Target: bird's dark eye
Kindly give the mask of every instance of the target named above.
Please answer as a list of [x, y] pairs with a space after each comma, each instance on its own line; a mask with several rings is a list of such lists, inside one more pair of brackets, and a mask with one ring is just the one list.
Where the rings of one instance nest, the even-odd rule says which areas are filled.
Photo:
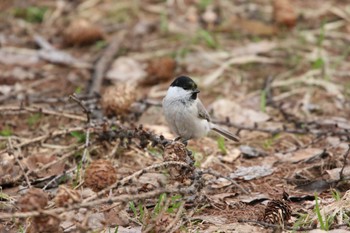
[[196, 100], [197, 98], [197, 94], [199, 93], [196, 92], [192, 94], [191, 97], [192, 100]]

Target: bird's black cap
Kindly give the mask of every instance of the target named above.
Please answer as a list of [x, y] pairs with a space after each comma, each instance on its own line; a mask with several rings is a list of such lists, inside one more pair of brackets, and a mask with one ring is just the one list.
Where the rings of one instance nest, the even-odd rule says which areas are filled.
[[186, 90], [197, 90], [197, 84], [190, 78], [186, 76], [179, 76], [174, 80], [170, 86], [174, 86], [181, 87]]

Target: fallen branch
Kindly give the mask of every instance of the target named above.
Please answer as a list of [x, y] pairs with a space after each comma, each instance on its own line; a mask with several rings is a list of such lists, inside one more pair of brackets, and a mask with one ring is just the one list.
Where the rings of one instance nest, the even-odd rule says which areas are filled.
[[124, 39], [126, 34], [126, 30], [123, 30], [115, 36], [112, 40], [110, 45], [107, 47], [96, 64], [93, 72], [91, 85], [89, 89], [89, 95], [93, 95], [95, 93], [100, 93], [100, 91], [102, 84], [103, 79], [107, 70], [112, 62], [113, 57], [119, 52], [120, 46]]

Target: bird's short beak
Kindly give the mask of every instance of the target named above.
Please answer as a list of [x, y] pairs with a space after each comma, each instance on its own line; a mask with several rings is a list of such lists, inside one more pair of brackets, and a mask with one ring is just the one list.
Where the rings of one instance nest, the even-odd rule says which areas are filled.
[[193, 90], [193, 93], [197, 93], [201, 92], [197, 89]]

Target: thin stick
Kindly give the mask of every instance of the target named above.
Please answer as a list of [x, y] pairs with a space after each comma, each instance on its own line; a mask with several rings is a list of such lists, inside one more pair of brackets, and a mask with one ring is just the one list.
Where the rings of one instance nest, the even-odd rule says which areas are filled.
[[82, 109], [85, 114], [86, 114], [87, 122], [90, 123], [91, 117], [90, 118], [91, 111], [83, 104], [82, 100], [81, 100], [77, 97], [75, 93], [73, 93], [73, 94], [69, 96], [69, 100], [70, 99], [74, 101], [79, 104], [79, 105]]
[[178, 209], [177, 213], [174, 219], [173, 220], [168, 226], [165, 230], [165, 232], [167, 232], [171, 233], [176, 231], [178, 227], [175, 227], [175, 226], [179, 221], [181, 217], [182, 213], [183, 214], [185, 202], [182, 202]]
[[68, 118], [81, 121], [86, 121], [86, 118], [83, 117], [78, 115], [74, 115], [70, 113], [60, 112], [55, 111], [47, 109], [45, 109], [41, 107], [33, 106], [29, 107], [21, 106], [0, 106], [0, 116], [2, 113], [3, 115], [5, 111], [25, 111], [29, 112], [42, 113], [48, 115], [53, 115]]
[[[49, 133], [45, 135], [39, 136], [35, 138], [29, 140], [16, 145], [13, 145], [14, 148], [21, 148], [30, 144], [46, 140], [46, 139], [51, 138], [62, 135], [68, 134], [75, 131], [81, 131], [85, 129], [82, 127], [74, 127], [76, 128], [71, 128], [67, 129], [54, 131]], [[7, 151], [7, 149], [0, 151], [0, 155], [1, 154]]]
[[118, 52], [120, 48], [120, 46], [125, 37], [127, 31], [123, 30], [115, 36], [112, 40], [109, 46], [107, 47], [102, 55], [96, 64], [94, 68], [94, 71], [92, 77], [92, 82], [91, 86], [89, 90], [89, 95], [93, 95], [95, 93], [99, 93], [102, 85], [103, 78], [105, 77], [105, 73], [109, 67], [113, 58]]
[[343, 157], [344, 157], [344, 160], [342, 169], [341, 169], [339, 174], [340, 180], [343, 180], [344, 176], [343, 171], [344, 173], [344, 170], [347, 165], [347, 159], [350, 153], [350, 145], [349, 143], [348, 148], [346, 152]]
[[18, 164], [26, 181], [29, 188], [31, 187], [31, 184], [29, 178], [26, 173], [24, 168], [18, 157], [16, 152], [13, 147], [11, 137], [8, 138], [9, 148], [9, 154], [11, 154], [15, 157], [16, 161]]

